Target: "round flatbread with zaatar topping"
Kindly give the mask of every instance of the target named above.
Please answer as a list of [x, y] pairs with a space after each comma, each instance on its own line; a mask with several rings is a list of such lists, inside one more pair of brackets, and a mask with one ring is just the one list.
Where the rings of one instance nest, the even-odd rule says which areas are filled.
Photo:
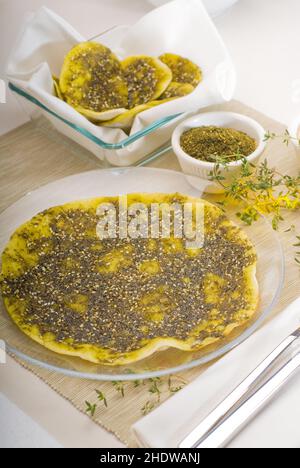
[[206, 201], [179, 194], [150, 194], [139, 193], [126, 196], [128, 207], [141, 202], [147, 207], [159, 203], [163, 207], [172, 204], [181, 207], [190, 202], [193, 211], [200, 205], [204, 213], [204, 244], [200, 247], [188, 249], [185, 236], [178, 238], [171, 234], [170, 238], [115, 238], [99, 239], [97, 232], [99, 217], [98, 205], [110, 203], [114, 207], [118, 216], [118, 197], [93, 198], [50, 208], [37, 215], [17, 229], [3, 252], [0, 287], [7, 311], [20, 330], [44, 347], [61, 354], [76, 356], [89, 361], [106, 365], [120, 365], [135, 362], [167, 348], [177, 348], [184, 351], [194, 351], [219, 342], [224, 338], [228, 338], [237, 327], [246, 326], [255, 315], [258, 303], [258, 287], [256, 277], [256, 251], [244, 231], [228, 219], [220, 209]]
[[77, 44], [66, 56], [62, 68], [59, 83], [60, 90], [67, 103], [71, 105], [81, 113], [95, 120], [107, 120], [117, 115], [111, 113], [112, 110], [123, 111], [128, 107], [128, 90], [120, 62], [110, 49], [100, 44], [91, 42]]
[[159, 59], [152, 57], [140, 55], [126, 58], [122, 63], [125, 78], [128, 88], [128, 100], [130, 109], [150, 102], [160, 97], [168, 87], [172, 79], [172, 74], [170, 69], [163, 63]]
[[202, 72], [199, 66], [194, 63], [190, 60], [175, 54], [167, 53], [160, 56], [160, 60], [164, 63], [171, 69], [173, 77], [172, 81], [179, 83], [187, 83], [191, 85], [195, 88], [202, 80]]
[[186, 95], [190, 94], [194, 91], [194, 87], [191, 84], [187, 83], [183, 83], [171, 82], [170, 84], [164, 93], [160, 96], [160, 100], [167, 100], [186, 96]]

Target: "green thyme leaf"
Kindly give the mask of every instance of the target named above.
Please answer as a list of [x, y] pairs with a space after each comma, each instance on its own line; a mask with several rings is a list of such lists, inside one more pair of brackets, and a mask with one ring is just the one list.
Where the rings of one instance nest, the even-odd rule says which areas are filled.
[[96, 390], [98, 400], [101, 402], [102, 401], [105, 407], [108, 407], [107, 400], [103, 392], [99, 390]]
[[97, 405], [96, 404], [92, 404], [88, 401], [85, 401], [86, 407], [86, 413], [90, 413], [91, 417], [93, 417], [97, 408]]

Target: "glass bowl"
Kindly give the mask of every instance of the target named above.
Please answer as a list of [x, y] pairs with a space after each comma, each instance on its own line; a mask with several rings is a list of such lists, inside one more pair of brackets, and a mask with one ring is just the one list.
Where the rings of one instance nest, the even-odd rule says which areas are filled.
[[[284, 258], [282, 248], [276, 233], [262, 216], [258, 221], [251, 226], [241, 225], [255, 246], [258, 255], [257, 276], [260, 289], [260, 301], [257, 313], [251, 323], [247, 327], [239, 328], [225, 340], [218, 342], [218, 346], [207, 347], [200, 351], [186, 352], [175, 349], [160, 351], [141, 361], [124, 366], [111, 366], [94, 364], [74, 357], [62, 356], [44, 348], [23, 334], [14, 324], [6, 312], [1, 299], [0, 310], [0, 339], [5, 341], [8, 352], [31, 364], [74, 377], [106, 381], [143, 379], [177, 373], [208, 362], [221, 356], [239, 344], [251, 335], [271, 313], [280, 295], [284, 278]], [[39, 188], [28, 194], [4, 211], [0, 216], [0, 251], [3, 250], [10, 236], [18, 226], [39, 212], [52, 206], [75, 200], [104, 195], [115, 195], [136, 192], [159, 192], [168, 193], [179, 192], [193, 196], [201, 195], [188, 183], [184, 174], [170, 170], [150, 168], [120, 168], [118, 169], [106, 169], [87, 172], [65, 178]], [[232, 218], [237, 224], [241, 224], [232, 213]]]

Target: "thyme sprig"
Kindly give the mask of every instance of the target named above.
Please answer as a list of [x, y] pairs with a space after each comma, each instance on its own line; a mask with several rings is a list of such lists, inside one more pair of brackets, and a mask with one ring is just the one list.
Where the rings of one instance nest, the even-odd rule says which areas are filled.
[[148, 400], [144, 405], [141, 410], [142, 415], [145, 416], [151, 412], [156, 406], [155, 402]]
[[[281, 173], [277, 170], [269, 166], [266, 160], [257, 165], [251, 164], [246, 157], [237, 156], [241, 161], [240, 171], [234, 177], [228, 179], [225, 175], [228, 170], [228, 163], [225, 158], [219, 157], [215, 165], [209, 176], [210, 180], [218, 183], [224, 192], [223, 199], [216, 202], [224, 212], [227, 205], [233, 201], [238, 203], [240, 209], [235, 214], [246, 224], [250, 225], [258, 219], [260, 215], [272, 216], [272, 225], [275, 230], [278, 229], [280, 222], [284, 220], [284, 212], [287, 210], [293, 211], [300, 208], [300, 174], [293, 176]], [[279, 138], [287, 147], [292, 141], [296, 141], [300, 145], [300, 138], [291, 136], [287, 129], [283, 134], [279, 135], [269, 131], [265, 134], [264, 140], [265, 142]], [[300, 252], [297, 250], [295, 260], [300, 265]], [[295, 229], [294, 224], [284, 231], [287, 232], [291, 231]], [[300, 242], [296, 242], [295, 247], [300, 247]], [[297, 240], [300, 241], [300, 236], [297, 236]]]
[[85, 401], [86, 408], [86, 412], [87, 414], [90, 413], [90, 415], [92, 418], [95, 414], [97, 408], [97, 404], [96, 403], [92, 404], [88, 401]]
[[[141, 409], [142, 415], [146, 415], [159, 405], [163, 394], [165, 397], [168, 393], [170, 396], [181, 390], [188, 382], [179, 375], [169, 376], [168, 380], [157, 377], [144, 380], [136, 380], [132, 382], [127, 382], [113, 381], [112, 385], [121, 398], [125, 398], [126, 394], [125, 390], [126, 386], [133, 384], [133, 389], [142, 386], [148, 386], [147, 391], [150, 397], [144, 404]], [[97, 401], [92, 403], [85, 400], [86, 412], [93, 418], [98, 407], [99, 402], [103, 403], [103, 406], [107, 409], [109, 407], [107, 398], [102, 390], [97, 389], [95, 390]]]
[[236, 214], [241, 220], [250, 225], [259, 218], [259, 215], [267, 215], [272, 216], [272, 224], [274, 229], [278, 229], [279, 224], [284, 218], [283, 214], [285, 210], [295, 210], [300, 208], [300, 174], [295, 176], [284, 174], [269, 166], [267, 160], [265, 160], [256, 166], [249, 162], [250, 161], [243, 157], [238, 175], [233, 176], [228, 183], [223, 171], [228, 169], [228, 165], [221, 163], [216, 164], [210, 174], [210, 180], [218, 183], [222, 188], [224, 192], [223, 198], [219, 201], [219, 205], [225, 208], [227, 204], [233, 201], [237, 201], [239, 205], [240, 209]]
[[[147, 391], [155, 397], [150, 399], [143, 405], [141, 411], [144, 416], [151, 412], [154, 408], [158, 406], [161, 400], [161, 395], [166, 392], [170, 395], [174, 394], [181, 390], [188, 382], [181, 377], [175, 374], [175, 376], [171, 376], [165, 381], [159, 378], [149, 379], [150, 385]], [[180, 383], [180, 385], [173, 385], [173, 380]]]
[[102, 401], [105, 407], [108, 407], [107, 401], [105, 396], [103, 392], [99, 390], [96, 389], [95, 392], [96, 390], [97, 397], [100, 402]]
[[119, 381], [113, 381], [112, 384], [115, 389], [122, 397], [123, 399], [125, 395], [125, 392], [124, 383]]
[[160, 402], [161, 396], [161, 390], [160, 386], [161, 384], [161, 379], [157, 377], [155, 378], [153, 378], [149, 379], [150, 383], [149, 392], [150, 393], [156, 396], [158, 404]]
[[264, 140], [266, 142], [271, 141], [269, 140], [281, 139], [285, 145], [286, 143], [287, 147], [292, 141], [297, 142], [300, 146], [300, 138], [292, 136], [289, 131], [290, 130], [286, 129], [283, 134], [277, 134], [273, 132], [268, 131], [265, 133]]

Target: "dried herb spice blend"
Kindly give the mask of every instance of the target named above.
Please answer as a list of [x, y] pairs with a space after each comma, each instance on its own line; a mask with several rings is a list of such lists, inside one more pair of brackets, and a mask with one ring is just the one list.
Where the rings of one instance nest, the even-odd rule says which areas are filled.
[[247, 157], [257, 149], [257, 142], [250, 136], [243, 132], [235, 129], [215, 126], [202, 126], [200, 127], [192, 128], [184, 132], [181, 137], [180, 143], [183, 150], [188, 154], [196, 159], [209, 162], [217, 162], [221, 159], [229, 162], [237, 160], [244, 156]]

